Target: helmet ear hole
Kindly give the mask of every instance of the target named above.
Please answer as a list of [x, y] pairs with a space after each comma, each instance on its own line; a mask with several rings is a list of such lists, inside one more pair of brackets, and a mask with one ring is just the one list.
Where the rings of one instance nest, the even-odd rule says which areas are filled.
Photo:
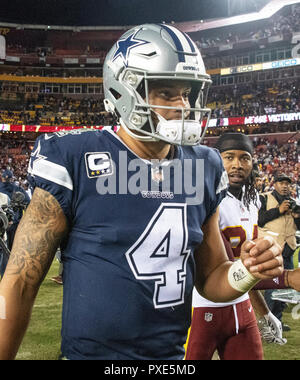
[[143, 82], [143, 79], [137, 88], [137, 90], [136, 90], [139, 95], [140, 95], [142, 99], [145, 99], [146, 97], [146, 93], [144, 80]]
[[112, 88], [109, 89], [109, 90], [112, 95], [115, 99], [116, 100], [120, 99], [122, 95], [114, 89]]
[[[202, 104], [202, 99], [203, 95], [202, 93], [201, 84], [191, 82], [191, 91], [189, 95], [189, 99], [190, 107], [192, 108], [196, 108], [200, 107], [200, 104]], [[189, 119], [192, 120], [197, 120], [198, 114], [198, 113], [199, 112], [191, 111], [189, 115]]]
[[[118, 117], [120, 116], [113, 102], [110, 100], [106, 98], [104, 100], [104, 106], [106, 111]], [[114, 101], [114, 102], [119, 99], [120, 99], [122, 95], [118, 92], [112, 88], [110, 88], [109, 91]]]

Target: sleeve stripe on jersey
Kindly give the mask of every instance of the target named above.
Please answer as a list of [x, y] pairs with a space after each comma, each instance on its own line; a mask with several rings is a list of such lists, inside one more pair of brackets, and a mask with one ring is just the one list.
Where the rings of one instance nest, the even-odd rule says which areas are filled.
[[73, 189], [73, 183], [71, 178], [66, 168], [60, 165], [51, 162], [44, 159], [39, 159], [33, 162], [33, 167], [31, 173], [33, 175], [35, 175], [63, 186], [67, 188], [72, 191]]

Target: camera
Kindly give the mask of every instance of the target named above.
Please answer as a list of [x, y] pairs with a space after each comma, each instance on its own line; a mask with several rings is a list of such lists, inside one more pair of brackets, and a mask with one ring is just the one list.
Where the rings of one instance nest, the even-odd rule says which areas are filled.
[[291, 198], [287, 199], [289, 200], [290, 205], [289, 207], [293, 213], [300, 214], [300, 204], [297, 203], [296, 200], [295, 200]]
[[27, 206], [26, 200], [25, 199], [25, 195], [21, 192], [16, 192], [12, 194], [11, 203], [8, 205], [3, 205], [2, 208], [0, 206], [0, 237], [3, 236], [5, 231], [9, 228], [10, 224], [15, 223], [20, 219], [23, 213], [23, 210], [25, 210]]
[[14, 215], [14, 211], [9, 206], [5, 205], [1, 207], [0, 208], [0, 237], [4, 237], [3, 236], [5, 232], [8, 228], [9, 227], [9, 223], [13, 221]]
[[8, 259], [10, 255], [10, 251], [4, 239], [5, 237], [5, 233], [9, 227], [9, 222], [13, 220], [14, 214], [13, 210], [12, 210], [6, 205], [1, 207], [0, 208], [0, 252], [4, 252], [3, 253], [6, 257]]
[[18, 210], [22, 210], [26, 209], [27, 205], [25, 198], [25, 196], [22, 192], [18, 191], [17, 191], [13, 193], [11, 199], [11, 205], [10, 205], [13, 212], [17, 212]]
[[2, 234], [2, 230], [3, 232], [3, 233], [7, 230], [8, 226], [8, 220], [6, 215], [2, 208], [0, 208], [0, 237]]

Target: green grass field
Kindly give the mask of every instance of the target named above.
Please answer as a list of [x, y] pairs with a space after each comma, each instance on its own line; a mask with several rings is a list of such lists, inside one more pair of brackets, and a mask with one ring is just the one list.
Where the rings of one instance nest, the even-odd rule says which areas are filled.
[[[30, 324], [17, 356], [16, 360], [55, 360], [59, 358], [60, 352], [60, 334], [62, 301], [62, 293], [63, 287], [51, 281], [50, 278], [57, 275], [59, 265], [55, 259], [41, 287], [35, 303]], [[300, 309], [298, 312], [299, 320], [292, 317], [292, 311], [295, 305], [290, 305], [284, 313], [283, 321], [291, 327], [291, 331], [283, 335], [288, 339], [288, 343], [283, 346], [273, 345], [264, 345], [265, 360], [296, 360], [300, 359]]]
[[61, 322], [62, 300], [63, 286], [56, 284], [49, 279], [53, 276], [57, 276], [59, 267], [59, 262], [55, 259], [41, 287], [34, 305], [31, 321], [23, 341], [16, 358], [18, 360], [55, 360], [59, 358], [60, 352], [60, 334]]
[[[284, 336], [288, 341], [286, 345], [282, 346], [274, 345], [275, 344], [268, 345], [264, 345], [265, 359], [270, 360], [300, 360], [300, 306], [295, 310], [295, 305], [289, 304], [285, 311], [283, 315], [282, 321], [287, 324], [291, 327], [291, 332], [284, 332]], [[297, 268], [298, 266], [298, 253], [300, 249], [299, 247], [294, 256], [294, 267]]]

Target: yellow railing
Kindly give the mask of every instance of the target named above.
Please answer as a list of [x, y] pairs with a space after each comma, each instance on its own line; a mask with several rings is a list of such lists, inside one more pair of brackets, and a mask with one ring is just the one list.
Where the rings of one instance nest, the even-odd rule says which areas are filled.
[[87, 83], [102, 83], [104, 78], [100, 77], [66, 77], [68, 78], [60, 77], [52, 77], [30, 76], [19, 76], [13, 75], [3, 74], [1, 75], [0, 76], [0, 81], [18, 82], [39, 83], [78, 83], [82, 84]]

